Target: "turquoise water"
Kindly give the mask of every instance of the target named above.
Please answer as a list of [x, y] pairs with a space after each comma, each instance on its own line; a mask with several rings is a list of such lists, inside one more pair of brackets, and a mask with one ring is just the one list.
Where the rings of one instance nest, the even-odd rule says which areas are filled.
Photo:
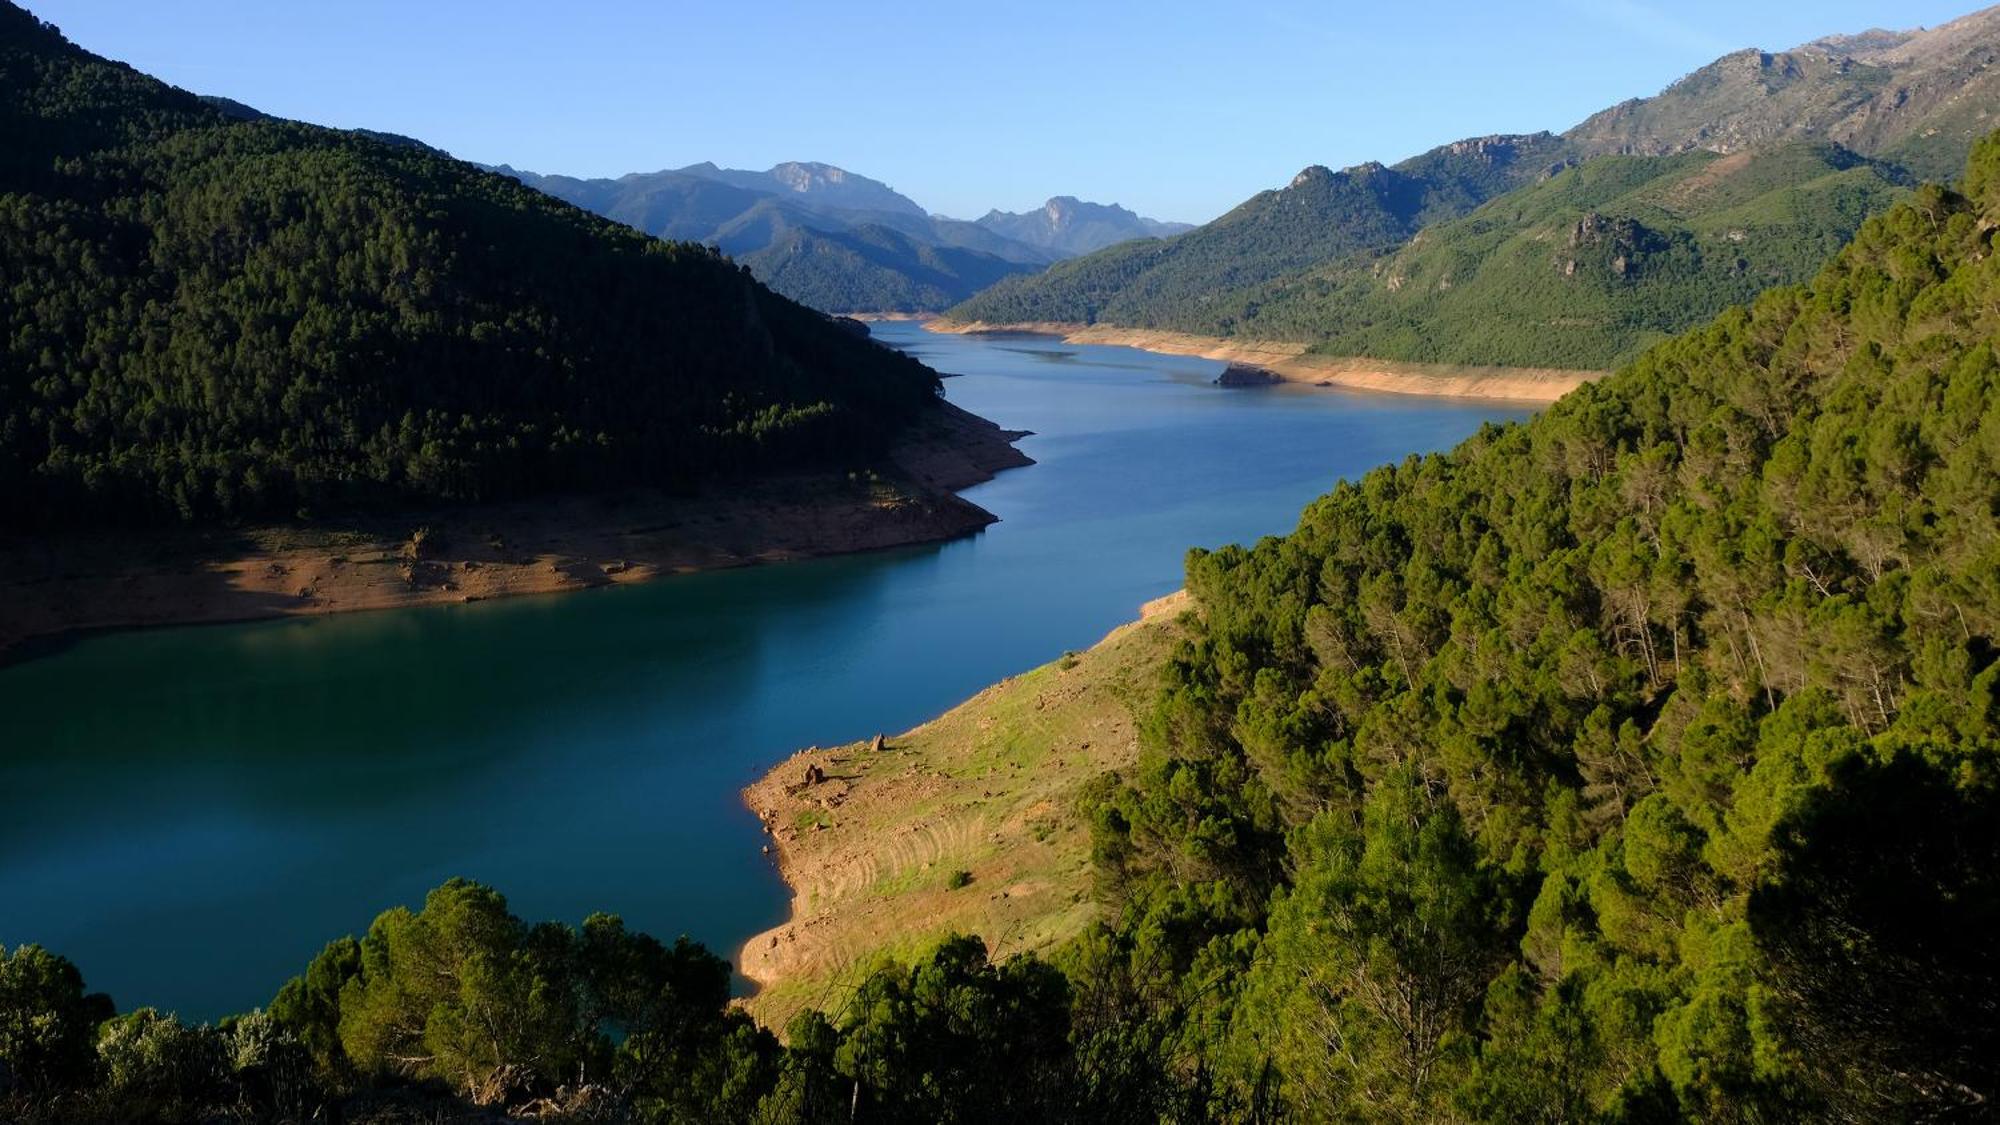
[[736, 792], [792, 749], [909, 728], [996, 680], [1089, 644], [1179, 583], [1184, 550], [1283, 532], [1335, 479], [1464, 438], [1486, 420], [1523, 416], [1502, 405], [1351, 394], [1323, 388], [1218, 389], [1219, 363], [1040, 339], [937, 336], [912, 324], [879, 324], [877, 334], [945, 372], [951, 400], [1004, 426], [1036, 431], [1021, 447], [1039, 462], [967, 492], [1003, 522], [953, 544], [710, 574], [570, 595], [304, 620], [89, 636], [0, 671], [0, 945], [36, 941], [68, 956], [124, 1009], [150, 1004], [203, 1019], [260, 1005], [329, 938], [364, 929], [375, 913], [459, 874], [497, 885], [523, 917], [576, 920], [602, 909], [660, 935], [687, 933], [726, 954], [784, 917], [788, 895], [760, 850], [763, 837]]

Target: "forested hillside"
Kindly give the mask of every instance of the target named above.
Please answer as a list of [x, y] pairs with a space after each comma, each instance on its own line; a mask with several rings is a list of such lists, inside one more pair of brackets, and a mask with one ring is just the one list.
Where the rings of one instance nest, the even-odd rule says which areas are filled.
[[936, 393], [935, 374], [769, 292], [710, 249], [656, 241], [422, 148], [288, 122], [236, 120], [188, 94], [77, 49], [16, 5], [0, 6], [0, 258], [8, 273], [0, 298], [0, 519], [9, 524], [268, 517], [347, 506], [492, 500], [563, 489], [682, 484], [747, 470], [865, 463]]
[[1141, 774], [1109, 785], [1098, 808], [1101, 889], [1120, 916], [1084, 979], [1110, 978], [1127, 1004], [1167, 1026], [1167, 1049], [1246, 1101], [1316, 1120], [1922, 1120], [1983, 1118], [2000, 1093], [2000, 944], [2000, 467], [2000, 137], [1980, 146], [1960, 193], [1930, 186], [1872, 223], [1806, 287], [1780, 288], [1567, 397], [1529, 424], [1490, 429], [1453, 452], [1378, 470], [1318, 501], [1290, 536], [1190, 557], [1189, 588], [1202, 609], [1197, 635], [1174, 659]]
[[1807, 277], [1870, 216], [1887, 208], [1909, 185], [1904, 173], [1829, 144], [1796, 143], [1724, 156], [1700, 150], [1666, 158], [1603, 157], [1501, 197], [1461, 219], [1431, 226], [1391, 255], [1361, 257], [1236, 294], [1218, 295], [1180, 319], [1206, 333], [1317, 340], [1315, 351], [1416, 361], [1608, 369], [1630, 360], [1648, 345], [1705, 321], [1727, 306], [1749, 301], [1764, 289]]

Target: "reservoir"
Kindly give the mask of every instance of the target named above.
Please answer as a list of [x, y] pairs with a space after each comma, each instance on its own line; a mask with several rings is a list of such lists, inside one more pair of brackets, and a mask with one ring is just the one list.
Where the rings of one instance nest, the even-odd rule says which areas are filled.
[[745, 938], [784, 919], [788, 898], [737, 791], [795, 748], [906, 730], [999, 679], [1087, 646], [1179, 583], [1185, 550], [1287, 532], [1312, 498], [1377, 464], [1451, 446], [1486, 422], [1527, 416], [1507, 403], [1368, 395], [1316, 387], [1218, 388], [1221, 363], [1040, 338], [941, 336], [913, 323], [883, 323], [875, 333], [944, 372], [950, 400], [1005, 427], [1035, 431], [1020, 447], [1038, 461], [965, 493], [1002, 519], [984, 533], [948, 544], [691, 576], [544, 598], [82, 637], [0, 670], [0, 944], [39, 943], [70, 958], [124, 1010], [151, 1005], [203, 1020], [261, 1005], [330, 938], [363, 931], [375, 914], [458, 874], [495, 885], [523, 918], [570, 921], [601, 910], [666, 939], [685, 933], [731, 959]]

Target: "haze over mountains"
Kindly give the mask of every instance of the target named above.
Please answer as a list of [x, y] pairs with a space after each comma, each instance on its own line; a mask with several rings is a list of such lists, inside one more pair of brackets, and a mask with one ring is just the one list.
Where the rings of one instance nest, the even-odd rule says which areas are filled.
[[[961, 322], [1107, 324], [1225, 336], [1314, 342], [1319, 351], [1376, 358], [1604, 368], [1766, 285], [1794, 281], [1892, 195], [1920, 178], [1950, 178], [1977, 138], [2000, 121], [2000, 9], [1988, 9], [1932, 30], [1835, 36], [1778, 54], [1752, 50], [1729, 54], [1656, 94], [1611, 107], [1562, 134], [1500, 135], [1455, 142], [1389, 167], [1371, 162], [1338, 172], [1311, 166], [1284, 188], [1261, 193], [1212, 223], [1178, 237], [1120, 245], [1002, 283], [951, 311]], [[1473, 307], [1481, 329], [1507, 325], [1506, 341], [1453, 331]], [[1691, 151], [1733, 158], [1649, 165]], [[1626, 159], [1614, 170], [1591, 166], [1607, 155]], [[1626, 194], [1658, 178], [1652, 191]]]
[[719, 168], [711, 163], [608, 179], [581, 179], [495, 167], [535, 188], [660, 237], [706, 242], [737, 258], [776, 291], [828, 312], [917, 312], [942, 310], [1011, 274], [1031, 272], [1063, 258], [1096, 250], [1119, 241], [1187, 230], [1188, 226], [1145, 219], [1123, 208], [1058, 197], [1037, 211], [1015, 215], [994, 211], [975, 223], [934, 215], [882, 182], [820, 162], [787, 162], [764, 171]]

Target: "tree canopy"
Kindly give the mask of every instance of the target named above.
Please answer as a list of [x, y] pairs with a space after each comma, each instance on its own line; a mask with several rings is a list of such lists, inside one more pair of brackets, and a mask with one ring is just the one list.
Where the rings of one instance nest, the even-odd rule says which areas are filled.
[[1290, 536], [1190, 556], [1188, 578], [1201, 620], [1172, 663], [1139, 773], [1099, 791], [1096, 846], [1118, 955], [1160, 968], [1150, 1010], [1181, 1028], [1175, 1049], [1218, 1068], [1246, 1102], [1264, 1096], [1303, 1120], [1909, 1120], [1984, 1113], [2000, 1095], [1993, 932], [2000, 853], [1993, 816], [2000, 780], [2000, 303], [2000, 137], [1981, 144], [1959, 191], [1930, 186], [1872, 222], [1806, 286], [1777, 289], [1568, 396], [1530, 423], [1489, 428], [1456, 450], [1373, 471], [1314, 503]]

